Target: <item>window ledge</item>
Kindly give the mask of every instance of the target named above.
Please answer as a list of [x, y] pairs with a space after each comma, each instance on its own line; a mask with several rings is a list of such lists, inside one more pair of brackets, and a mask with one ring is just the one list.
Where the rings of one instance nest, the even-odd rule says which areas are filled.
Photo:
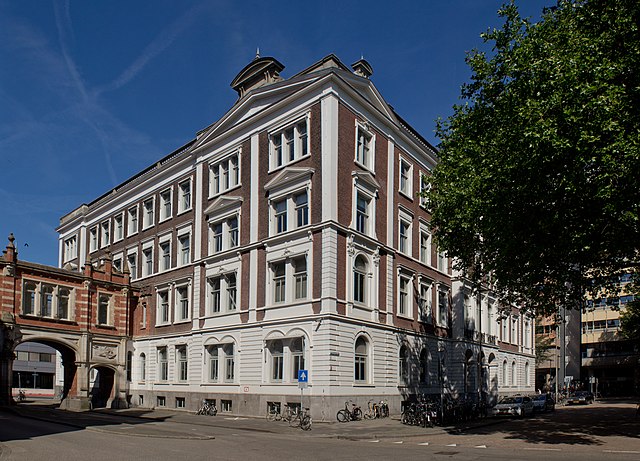
[[372, 174], [373, 175], [375, 176], [375, 170], [366, 165], [362, 163], [357, 160], [354, 160], [354, 163]]
[[413, 201], [414, 199], [411, 192], [409, 193], [406, 192], [401, 190], [398, 190], [399, 195], [403, 196], [408, 199], [408, 200]]

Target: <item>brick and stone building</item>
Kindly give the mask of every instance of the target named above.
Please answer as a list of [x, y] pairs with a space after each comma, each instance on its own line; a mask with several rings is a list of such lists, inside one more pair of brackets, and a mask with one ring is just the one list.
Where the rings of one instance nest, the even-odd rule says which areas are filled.
[[[309, 405], [314, 419], [332, 420], [345, 401], [388, 400], [392, 412], [400, 410], [401, 402], [420, 393], [495, 397], [499, 394], [533, 391], [533, 322], [512, 306], [500, 306], [487, 286], [475, 287], [451, 270], [451, 261], [433, 244], [428, 204], [419, 194], [427, 187], [426, 179], [437, 162], [437, 151], [393, 110], [372, 83], [373, 68], [363, 59], [348, 67], [331, 54], [286, 80], [280, 74], [285, 67], [274, 58], [256, 57], [231, 83], [239, 99], [218, 121], [196, 133], [195, 138], [89, 204], [83, 204], [61, 219], [59, 229], [60, 266], [70, 271], [111, 265], [113, 273], [129, 275], [139, 297], [131, 316], [131, 334], [124, 357], [128, 357], [126, 396], [134, 406], [196, 409], [202, 399], [215, 399], [219, 410], [235, 414], [264, 414], [269, 406], [286, 403]], [[300, 391], [297, 371], [309, 370], [308, 387]]]

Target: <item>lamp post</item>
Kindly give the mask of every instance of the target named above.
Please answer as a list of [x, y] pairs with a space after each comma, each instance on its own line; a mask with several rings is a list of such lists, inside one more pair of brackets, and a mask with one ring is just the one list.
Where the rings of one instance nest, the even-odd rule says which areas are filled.
[[443, 344], [438, 345], [439, 363], [439, 368], [440, 386], [441, 390], [440, 395], [440, 409], [442, 413], [442, 416], [444, 416], [444, 372], [445, 368], [444, 366], [444, 362], [446, 355], [446, 350]]

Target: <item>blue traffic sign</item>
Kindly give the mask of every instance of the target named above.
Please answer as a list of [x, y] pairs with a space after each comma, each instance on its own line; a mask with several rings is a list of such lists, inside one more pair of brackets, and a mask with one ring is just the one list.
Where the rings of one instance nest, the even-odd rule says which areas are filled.
[[304, 382], [304, 383], [308, 382], [308, 370], [299, 370], [298, 373], [298, 381], [299, 383]]

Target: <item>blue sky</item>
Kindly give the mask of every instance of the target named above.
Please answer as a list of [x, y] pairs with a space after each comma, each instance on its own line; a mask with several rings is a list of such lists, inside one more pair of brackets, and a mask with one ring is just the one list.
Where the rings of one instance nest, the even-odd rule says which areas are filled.
[[[57, 227], [60, 217], [84, 203], [88, 203], [193, 138], [196, 132], [220, 118], [238, 97], [228, 84], [260, 49], [261, 56], [273, 56], [286, 66], [281, 74], [287, 78], [332, 52], [348, 65], [364, 56], [375, 70], [371, 79], [385, 98], [403, 118], [435, 145], [435, 118], [450, 116], [452, 105], [458, 101], [461, 84], [468, 81], [469, 72], [464, 60], [466, 51], [483, 46], [479, 33], [501, 24], [496, 13], [503, 0], [325, 1], [262, 1], [118, 0], [90, 1], [0, 0], [0, 248], [5, 248], [7, 235], [13, 231], [21, 260], [57, 265]], [[518, 0], [521, 15], [538, 18], [544, 6], [554, 5], [555, 0]]]

